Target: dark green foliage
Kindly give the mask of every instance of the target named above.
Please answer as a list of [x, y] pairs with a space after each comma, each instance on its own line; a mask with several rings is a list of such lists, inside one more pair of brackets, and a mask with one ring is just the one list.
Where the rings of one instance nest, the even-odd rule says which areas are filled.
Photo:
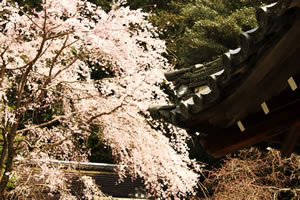
[[90, 65], [92, 70], [91, 71], [91, 78], [94, 80], [100, 80], [106, 78], [110, 78], [114, 76], [113, 70], [112, 72], [109, 67], [100, 66], [99, 64], [94, 64], [87, 62], [88, 65]]
[[91, 154], [89, 157], [89, 161], [93, 162], [104, 163], [114, 163], [113, 159], [112, 158], [112, 154], [111, 149], [100, 140], [98, 136], [94, 131], [90, 136], [88, 140], [88, 146], [89, 146], [91, 150]]
[[114, 0], [87, 0], [90, 2], [96, 4], [96, 5], [101, 7], [101, 8], [107, 12], [111, 9], [111, 5], [113, 1]]
[[235, 0], [231, 1], [221, 0], [165, 0], [161, 1], [153, 0], [128, 0], [128, 4], [134, 9], [141, 8], [146, 11], [152, 11], [153, 15], [150, 17], [150, 21], [161, 30], [161, 38], [167, 42], [168, 52], [168, 58], [171, 63], [175, 64], [177, 68], [187, 67], [193, 64], [207, 62], [212, 60], [229, 49], [238, 47], [238, 37], [241, 32], [256, 27], [255, 9], [263, 4], [269, 4], [275, 0]]
[[[172, 6], [173, 2], [186, 2], [186, 0], [127, 0], [127, 4], [133, 9], [142, 9], [147, 12], [151, 11], [155, 11], [155, 12], [163, 10], [167, 11], [169, 10], [173, 10], [174, 9]], [[170, 8], [171, 5], [171, 9]]]
[[177, 58], [176, 44], [176, 40], [183, 34], [186, 27], [186, 25], [184, 21], [184, 17], [180, 13], [182, 8], [187, 4], [193, 2], [193, 0], [163, 0], [165, 1], [149, 0], [146, 1], [142, 0], [128, 0], [128, 3], [132, 9], [141, 8], [147, 12], [151, 11], [153, 13], [149, 19], [153, 24], [153, 25], [157, 27], [160, 32], [160, 37], [166, 41], [168, 49], [167, 48], [168, 53], [167, 57], [172, 64], [176, 64]]
[[195, 0], [195, 2], [187, 4], [181, 9], [180, 15], [184, 18], [183, 22], [186, 26], [183, 34], [178, 37], [176, 43], [176, 51], [178, 60], [177, 63], [181, 66], [186, 66], [210, 61], [214, 59], [219, 55], [231, 48], [236, 48], [238, 45], [238, 37], [241, 32], [248, 30], [257, 26], [255, 14], [255, 9], [264, 3], [270, 3], [270, 1], [264, 1], [264, 2], [257, 0], [234, 1], [216, 0], [212, 1], [208, 0]]
[[[39, 8], [41, 4], [42, 0], [11, 0], [15, 2], [16, 2], [21, 6], [23, 6], [28, 9], [29, 8]], [[102, 7], [103, 10], [108, 11], [111, 9], [111, 5], [113, 1], [111, 0], [89, 0], [89, 2], [93, 3], [101, 7]]]
[[11, 0], [15, 2], [16, 2], [21, 6], [22, 6], [26, 9], [35, 8], [39, 9], [42, 2], [42, 0]]

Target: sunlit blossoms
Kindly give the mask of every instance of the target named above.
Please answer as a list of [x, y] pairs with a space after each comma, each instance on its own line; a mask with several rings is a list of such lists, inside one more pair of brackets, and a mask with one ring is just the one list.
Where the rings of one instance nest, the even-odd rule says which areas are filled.
[[[99, 132], [113, 151], [113, 155], [118, 162], [121, 178], [127, 172], [134, 177], [143, 177], [150, 193], [166, 198], [172, 196], [180, 198], [193, 193], [197, 186], [199, 166], [189, 159], [185, 142], [187, 135], [183, 132], [170, 127], [177, 136], [174, 140], [165, 137], [163, 131], [154, 130], [145, 118], [149, 104], [165, 103], [166, 97], [159, 87], [159, 83], [163, 80], [163, 72], [171, 67], [162, 55], [166, 51], [164, 42], [157, 38], [156, 29], [146, 20], [147, 14], [139, 10], [131, 10], [117, 2], [108, 14], [89, 2], [76, 0], [44, 0], [41, 9], [23, 13], [23, 9], [6, 1], [0, 2], [0, 104], [1, 132], [3, 139], [3, 147], [0, 163], [0, 169], [6, 171], [0, 180], [0, 195], [3, 195], [10, 176], [6, 175], [21, 168], [12, 164], [17, 160], [44, 159], [51, 159], [83, 161], [87, 159], [88, 152], [85, 141], [91, 132], [91, 127], [99, 127]], [[42, 171], [49, 172], [50, 165], [40, 164]], [[59, 191], [59, 186], [49, 184], [56, 181], [53, 176], [48, 185]], [[102, 77], [92, 77], [91, 73], [102, 73]], [[193, 171], [189, 166], [194, 166]], [[60, 187], [65, 187], [62, 182]]]

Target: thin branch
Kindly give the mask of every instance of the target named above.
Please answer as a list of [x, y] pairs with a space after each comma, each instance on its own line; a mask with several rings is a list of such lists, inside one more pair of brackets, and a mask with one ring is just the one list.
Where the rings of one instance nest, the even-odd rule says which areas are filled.
[[[29, 147], [29, 148], [33, 149], [35, 147], [33, 146], [32, 146], [28, 140], [24, 139], [23, 139], [19, 141], [16, 148], [16, 151], [18, 151], [22, 149], [25, 149], [21, 146], [19, 145], [23, 142], [26, 143]], [[27, 148], [27, 153], [29, 154], [30, 153]]]
[[281, 191], [295, 191], [299, 192], [300, 190], [300, 189], [296, 188], [280, 188], [273, 186], [261, 186], [253, 184], [249, 184], [255, 187], [263, 188], [268, 189], [276, 190]]
[[47, 122], [41, 124], [35, 125], [33, 125], [27, 128], [22, 129], [17, 131], [17, 134], [26, 132], [27, 131], [32, 130], [36, 128], [40, 128], [51, 124], [61, 119], [69, 117], [64, 115], [62, 116], [58, 116], [51, 120]]
[[58, 25], [53, 27], [47, 30], [50, 32], [61, 26], [61, 24]]
[[47, 85], [51, 82], [51, 79], [52, 71], [56, 62], [58, 58], [61, 54], [64, 49], [66, 48], [66, 44], [69, 38], [69, 36], [67, 33], [66, 37], [65, 41], [64, 41], [62, 46], [53, 58], [51, 62], [49, 73], [48, 77], [47, 78], [40, 89], [42, 90], [40, 95], [37, 97], [37, 101], [38, 101], [42, 98], [43, 98], [46, 93], [46, 90], [44, 89], [46, 86]]
[[7, 46], [0, 55], [0, 56], [4, 62], [4, 60], [3, 57], [5, 53], [9, 48], [9, 45], [13, 42], [9, 42], [11, 43], [7, 45]]
[[2, 86], [2, 82], [3, 82], [6, 69], [6, 63], [3, 57], [5, 53], [9, 48], [9, 44], [10, 45], [9, 43], [7, 46], [3, 51], [0, 56], [2, 60], [3, 63], [0, 70], [0, 87]]
[[44, 33], [43, 39], [40, 47], [37, 53], [37, 54], [33, 60], [28, 63], [28, 67], [25, 72], [25, 73], [22, 74], [21, 82], [20, 86], [18, 90], [18, 97], [17, 108], [21, 107], [20, 106], [21, 101], [21, 97], [23, 94], [23, 92], [25, 85], [26, 84], [28, 75], [32, 68], [34, 64], [39, 58], [41, 54], [43, 51], [44, 45], [46, 41], [46, 33]]
[[66, 41], [64, 41], [62, 46], [56, 54], [55, 56], [52, 60], [50, 67], [49, 73], [48, 77], [49, 75], [48, 81], [45, 82], [45, 86], [44, 84], [42, 88], [44, 88], [47, 83], [47, 82], [51, 82], [50, 81], [51, 78], [50, 78], [52, 74], [52, 71], [56, 62], [58, 58], [61, 54], [64, 49], [65, 49], [66, 45], [67, 42], [69, 38], [69, 34], [67, 34], [65, 40]]
[[6, 70], [6, 65], [4, 62], [0, 69], [0, 86], [1, 88], [4, 78], [4, 77]]
[[[114, 108], [110, 111], [106, 112], [103, 112], [90, 118], [88, 121], [88, 123], [90, 123], [95, 119], [102, 116], [107, 115], [109, 115], [121, 108], [123, 106], [129, 103], [126, 102], [126, 100], [128, 97], [132, 97], [133, 96], [132, 94], [128, 94], [128, 95], [124, 97], [120, 104]], [[140, 87], [140, 86], [145, 79], [147, 78], [145, 76], [144, 78], [141, 82], [140, 84], [138, 84], [136, 88]], [[134, 89], [132, 93], [134, 93], [135, 89]]]
[[32, 23], [42, 30], [44, 29], [35, 22], [34, 21], [27, 13], [22, 11], [23, 10], [20, 10]]
[[65, 36], [70, 34], [71, 33], [75, 32], [73, 31], [69, 31], [71, 32], [58, 33], [52, 36], [50, 36], [46, 39], [49, 40], [50, 40]]
[[[27, 63], [23, 66], [14, 68], [7, 68], [7, 70], [11, 70], [11, 71], [15, 70], [19, 70], [27, 68], [29, 65], [32, 65], [36, 62], [35, 57], [33, 60]], [[44, 53], [45, 55], [45, 53], [51, 45], [52, 43], [50, 42], [44, 49], [42, 52], [39, 57], [41, 57]]]
[[42, 29], [45, 34], [47, 35], [46, 31], [47, 17], [47, 9], [45, 8], [43, 9], [44, 13], [44, 21]]
[[64, 71], [70, 67], [77, 61], [79, 57], [77, 56], [68, 64], [70, 65], [68, 65], [64, 68], [58, 71], [53, 77], [54, 78], [56, 78], [60, 73]]
[[123, 103], [121, 103], [117, 106], [111, 110], [107, 112], [103, 112], [90, 118], [87, 122], [87, 123], [91, 123], [93, 120], [97, 118], [105, 115], [109, 115], [121, 108], [123, 105], [124, 107], [124, 101], [121, 102]]
[[[46, 151], [51, 149], [57, 146], [60, 146], [64, 142], [72, 138], [73, 135], [70, 135], [61, 140], [55, 143], [45, 144], [40, 147], [43, 148], [43, 151]], [[44, 149], [43, 146], [46, 146]]]

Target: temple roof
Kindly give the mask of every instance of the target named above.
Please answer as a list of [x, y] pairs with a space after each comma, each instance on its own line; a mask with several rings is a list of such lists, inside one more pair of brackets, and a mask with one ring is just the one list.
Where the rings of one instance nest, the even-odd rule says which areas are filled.
[[[260, 120], [247, 119], [258, 115], [262, 112], [269, 115], [269, 117], [288, 105], [295, 100], [299, 100], [299, 91], [289, 87], [296, 87], [299, 80], [300, 64], [299, 60], [300, 52], [300, 1], [280, 0], [275, 3], [257, 9], [256, 15], [258, 27], [242, 33], [240, 36], [239, 47], [235, 49], [231, 49], [215, 60], [209, 63], [197, 64], [188, 68], [165, 73], [165, 78], [173, 83], [177, 99], [175, 105], [154, 106], [148, 109], [153, 119], [160, 119], [186, 129], [192, 132], [197, 132], [209, 134], [231, 131], [235, 132], [238, 127], [240, 132], [248, 129], [241, 121], [245, 121], [254, 124], [258, 124]], [[260, 118], [265, 119], [265, 116]]]

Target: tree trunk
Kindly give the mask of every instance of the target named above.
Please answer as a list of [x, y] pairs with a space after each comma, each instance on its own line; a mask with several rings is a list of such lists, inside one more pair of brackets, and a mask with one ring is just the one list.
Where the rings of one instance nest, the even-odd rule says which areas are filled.
[[4, 132], [4, 130], [2, 130], [3, 142], [3, 146], [0, 159], [0, 181], [2, 178], [2, 172], [4, 168], [4, 164], [6, 159], [7, 153], [8, 148], [7, 137]]
[[9, 133], [7, 137], [7, 156], [5, 168], [3, 175], [1, 178], [0, 183], [0, 200], [4, 200], [5, 198], [5, 193], [7, 185], [9, 181], [10, 176], [13, 168], [13, 161], [16, 154], [15, 154], [16, 152], [14, 146], [14, 141], [19, 122], [18, 117], [17, 118], [17, 122], [13, 125], [12, 129]]

